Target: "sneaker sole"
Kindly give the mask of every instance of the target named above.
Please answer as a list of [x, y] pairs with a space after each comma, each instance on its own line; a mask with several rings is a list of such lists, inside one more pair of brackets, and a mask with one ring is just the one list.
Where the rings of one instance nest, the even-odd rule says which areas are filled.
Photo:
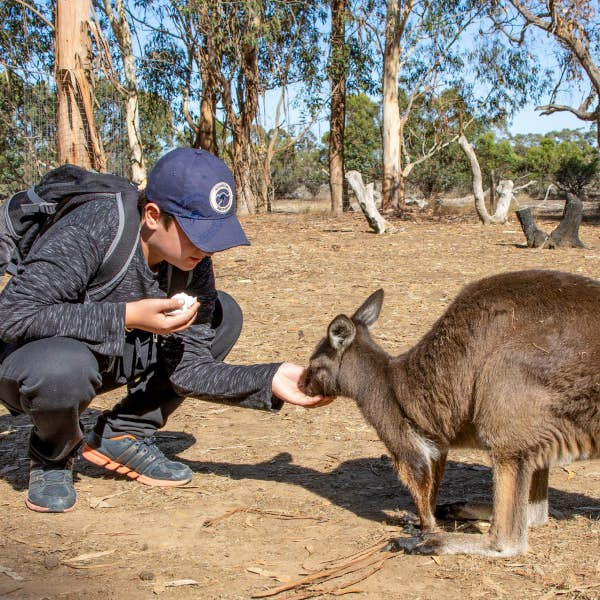
[[42, 513], [56, 513], [58, 514], [66, 512], [71, 512], [75, 509], [75, 505], [63, 510], [53, 510], [43, 506], [39, 506], [33, 503], [27, 498], [25, 500], [26, 507], [35, 512]]
[[81, 456], [89, 462], [113, 472], [124, 475], [145, 485], [155, 487], [180, 487], [190, 482], [191, 478], [183, 480], [166, 480], [154, 479], [144, 475], [140, 474], [126, 466], [116, 462], [84, 443], [84, 445]]

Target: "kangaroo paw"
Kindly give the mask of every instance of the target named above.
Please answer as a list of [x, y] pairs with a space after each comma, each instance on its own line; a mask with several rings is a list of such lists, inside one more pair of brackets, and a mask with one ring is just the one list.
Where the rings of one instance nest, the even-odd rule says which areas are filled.
[[389, 541], [383, 550], [393, 552], [401, 550], [408, 554], [421, 554], [425, 555], [436, 554], [444, 554], [444, 537], [440, 534], [426, 534], [422, 536], [414, 537], [395, 538]]
[[413, 536], [414, 537], [395, 538], [391, 539], [382, 550], [388, 552], [397, 552], [401, 550], [407, 553], [412, 553], [415, 548], [422, 542], [422, 538]]

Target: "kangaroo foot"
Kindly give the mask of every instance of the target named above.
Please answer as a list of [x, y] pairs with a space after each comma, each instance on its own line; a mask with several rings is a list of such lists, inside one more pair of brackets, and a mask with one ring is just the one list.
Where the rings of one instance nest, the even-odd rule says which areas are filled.
[[390, 551], [397, 551], [402, 550], [406, 553], [413, 554], [430, 555], [453, 554], [469, 554], [493, 557], [504, 557], [515, 556], [526, 552], [527, 548], [519, 545], [513, 546], [499, 543], [488, 535], [474, 534], [432, 533], [419, 537], [393, 538], [383, 550]]

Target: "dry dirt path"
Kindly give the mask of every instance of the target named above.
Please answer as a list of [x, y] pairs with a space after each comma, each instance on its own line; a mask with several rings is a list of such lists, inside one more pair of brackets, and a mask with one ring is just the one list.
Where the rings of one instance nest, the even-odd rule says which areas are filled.
[[[104, 474], [78, 462], [78, 503], [75, 512], [63, 515], [37, 515], [26, 510], [24, 500], [27, 477], [26, 441], [30, 426], [25, 418], [12, 419], [0, 408], [0, 597], [27, 599], [247, 598], [316, 571], [402, 531], [401, 518], [412, 506], [407, 492], [398, 484], [384, 448], [351, 401], [342, 399], [314, 412], [288, 406], [276, 415], [187, 399], [158, 438], [165, 452], [187, 462], [196, 473], [188, 488], [152, 489]], [[516, 222], [488, 229], [474, 222], [401, 222], [402, 232], [392, 236], [372, 236], [360, 216], [347, 216], [336, 220], [322, 216], [280, 215], [245, 218], [244, 225], [254, 245], [226, 252], [215, 259], [219, 285], [237, 298], [247, 315], [243, 335], [229, 360], [240, 363], [287, 360], [305, 363], [332, 315], [353, 310], [371, 291], [384, 286], [387, 300], [373, 336], [392, 353], [399, 353], [417, 341], [466, 282], [496, 272], [528, 268], [557, 268], [600, 278], [600, 227], [583, 224], [580, 237], [590, 246], [587, 250], [533, 251], [522, 247], [524, 238]], [[551, 469], [551, 523], [530, 533], [530, 553], [515, 559], [495, 560], [461, 556], [437, 558], [399, 555], [359, 569], [344, 577], [313, 585], [314, 592], [283, 592], [274, 598], [337, 597], [326, 591], [338, 588], [356, 598], [451, 599], [466, 598], [600, 598], [600, 460]], [[441, 491], [442, 501], [490, 497], [491, 482], [485, 454], [453, 451]], [[85, 417], [87, 424], [119, 398], [119, 391], [97, 397]], [[555, 222], [540, 222], [549, 231]]]

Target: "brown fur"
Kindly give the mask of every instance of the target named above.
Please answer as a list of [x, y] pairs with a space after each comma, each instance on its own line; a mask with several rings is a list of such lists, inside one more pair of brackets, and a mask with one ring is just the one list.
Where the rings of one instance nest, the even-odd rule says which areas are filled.
[[[555, 463], [600, 456], [600, 282], [567, 273], [548, 271], [522, 271], [493, 276], [467, 286], [417, 345], [399, 357], [391, 357], [372, 341], [368, 329], [378, 317], [383, 298], [381, 289], [366, 300], [351, 319], [343, 315], [336, 317], [311, 358], [306, 380], [307, 393], [346, 396], [355, 399], [368, 422], [374, 427], [392, 455], [399, 475], [411, 492], [421, 524], [422, 538], [399, 538], [396, 543], [407, 550], [425, 553], [469, 553], [504, 557], [527, 551], [527, 526], [543, 524], [547, 519], [548, 467]], [[494, 472], [493, 525], [488, 535], [477, 535], [437, 532], [433, 510], [449, 447], [485, 448], [490, 454]], [[489, 515], [488, 507], [459, 504], [444, 514], [469, 518]]]

